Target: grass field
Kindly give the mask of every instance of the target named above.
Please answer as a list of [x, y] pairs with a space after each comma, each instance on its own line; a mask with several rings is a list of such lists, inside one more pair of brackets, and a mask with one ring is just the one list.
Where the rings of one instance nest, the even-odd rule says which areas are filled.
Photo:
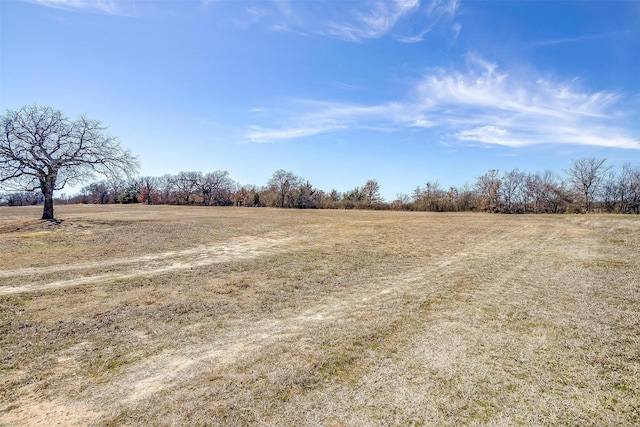
[[38, 221], [41, 208], [0, 208], [0, 425], [183, 425], [370, 426], [493, 425], [640, 425], [640, 218], [631, 216], [442, 214], [362, 211], [312, 211], [264, 209], [85, 205], [56, 207], [59, 224]]

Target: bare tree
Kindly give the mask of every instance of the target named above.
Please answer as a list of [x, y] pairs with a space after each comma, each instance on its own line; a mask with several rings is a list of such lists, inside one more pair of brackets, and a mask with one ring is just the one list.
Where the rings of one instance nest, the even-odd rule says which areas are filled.
[[629, 166], [629, 184], [628, 211], [630, 213], [640, 214], [640, 167], [633, 167]]
[[53, 193], [67, 185], [81, 182], [90, 178], [96, 173], [106, 174], [110, 171], [119, 170], [126, 174], [130, 174], [138, 169], [138, 161], [130, 152], [121, 148], [117, 139], [106, 132], [106, 128], [98, 121], [82, 116], [72, 122], [60, 111], [52, 108], [33, 105], [24, 107], [19, 110], [7, 110], [6, 114], [0, 117], [0, 182], [10, 183], [16, 187], [26, 191], [40, 190], [44, 197], [43, 220], [54, 220]]
[[101, 204], [105, 204], [109, 202], [109, 188], [108, 184], [104, 181], [98, 181], [100, 182], [95, 182], [83, 188], [83, 193], [85, 194], [87, 203]]
[[285, 171], [281, 169], [274, 172], [267, 184], [270, 187], [278, 194], [278, 207], [287, 207], [286, 201], [289, 196], [291, 196], [292, 191], [298, 187], [302, 180], [291, 172]]
[[567, 204], [566, 195], [562, 184], [553, 172], [547, 170], [543, 173], [527, 174], [524, 180], [523, 196], [525, 205], [527, 211], [529, 202], [533, 202], [533, 213], [558, 213], [561, 209], [561, 205]]
[[0, 195], [0, 205], [6, 204], [8, 206], [24, 206], [35, 205], [42, 200], [42, 195], [38, 195], [31, 192], [15, 192], [2, 195]]
[[214, 171], [203, 176], [199, 186], [203, 199], [203, 204], [208, 205], [225, 206], [233, 203], [233, 193], [237, 184], [230, 178], [228, 171]]
[[355, 187], [353, 190], [343, 193], [342, 198], [341, 206], [346, 209], [360, 208], [361, 203], [364, 198], [362, 190], [360, 187]]
[[478, 177], [476, 182], [476, 186], [482, 207], [483, 210], [488, 211], [495, 212], [499, 210], [500, 200], [500, 188], [502, 183], [497, 170], [493, 169], [483, 175]]
[[603, 181], [600, 192], [601, 197], [602, 209], [606, 212], [611, 213], [620, 208], [620, 201], [618, 196], [621, 192], [619, 187], [620, 181], [619, 176], [614, 171], [610, 171]]
[[323, 192], [318, 190], [313, 187], [309, 181], [300, 184], [295, 193], [296, 202], [295, 203], [295, 207], [300, 209], [304, 209], [319, 208], [321, 204], [321, 200], [324, 195]]
[[202, 197], [202, 205], [208, 206], [212, 204], [213, 193], [215, 184], [213, 178], [212, 180], [210, 174], [205, 175], [200, 177], [202, 178], [197, 182], [198, 189]]
[[394, 205], [394, 209], [404, 210], [406, 206], [410, 204], [411, 200], [410, 196], [408, 194], [404, 193], [396, 193], [396, 199], [391, 203]]
[[159, 178], [152, 176], [145, 176], [137, 179], [136, 184], [139, 194], [138, 198], [139, 202], [148, 204], [157, 203], [160, 199], [160, 195], [158, 194], [158, 190], [160, 183]]
[[442, 211], [444, 207], [446, 198], [446, 193], [440, 184], [437, 180], [435, 181], [428, 181], [425, 183], [423, 192], [425, 199], [427, 210], [434, 212]]
[[640, 167], [631, 165], [630, 163], [625, 163], [623, 166], [622, 171], [618, 177], [617, 186], [617, 197], [619, 205], [618, 211], [622, 213], [640, 213]]
[[562, 179], [555, 173], [549, 170], [545, 170], [541, 181], [544, 188], [543, 195], [544, 207], [544, 211], [550, 213], [560, 213], [565, 211], [571, 202], [571, 198]]
[[449, 211], [457, 211], [458, 209], [457, 202], [459, 198], [459, 193], [458, 189], [454, 186], [450, 186], [448, 190], [446, 192], [446, 210]]
[[122, 174], [118, 171], [108, 172], [106, 182], [109, 187], [111, 203], [116, 203], [118, 198], [126, 188], [128, 184], [128, 179]]
[[172, 204], [176, 203], [175, 194], [175, 177], [170, 174], [165, 174], [165, 175], [158, 177], [156, 182], [159, 199], [159, 203], [164, 204]]
[[182, 199], [185, 204], [193, 203], [191, 196], [196, 194], [199, 184], [202, 180], [202, 173], [195, 171], [180, 171], [173, 182], [178, 193], [178, 200]]
[[380, 194], [380, 185], [376, 179], [369, 179], [362, 188], [362, 193], [365, 201], [369, 206], [375, 203], [379, 203], [382, 200]]
[[582, 159], [572, 160], [572, 165], [570, 169], [566, 171], [569, 182], [577, 192], [581, 194], [585, 212], [591, 212], [592, 204], [595, 195], [600, 188], [610, 168], [611, 167], [605, 166], [606, 158], [580, 158]]
[[526, 175], [515, 167], [514, 169], [504, 174], [502, 178], [502, 184], [500, 188], [500, 192], [503, 200], [504, 200], [504, 206], [503, 211], [511, 213], [515, 212], [522, 208], [521, 204], [522, 200], [522, 193]]
[[466, 182], [461, 186], [456, 189], [456, 210], [462, 212], [476, 209], [476, 193], [474, 189], [470, 183]]
[[337, 208], [341, 201], [341, 195], [336, 189], [332, 189], [329, 193], [325, 193], [322, 198], [321, 204], [322, 208]]

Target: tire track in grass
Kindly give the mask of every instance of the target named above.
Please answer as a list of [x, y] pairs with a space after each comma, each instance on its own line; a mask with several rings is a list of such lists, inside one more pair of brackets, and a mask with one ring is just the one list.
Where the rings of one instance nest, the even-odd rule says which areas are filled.
[[[479, 239], [467, 246], [464, 252], [456, 252], [438, 256], [423, 265], [411, 269], [401, 274], [381, 278], [373, 283], [366, 281], [325, 298], [321, 304], [286, 317], [282, 316], [264, 320], [247, 325], [238, 325], [233, 332], [218, 337], [214, 343], [205, 346], [191, 347], [183, 350], [166, 352], [148, 359], [129, 369], [121, 381], [120, 390], [126, 390], [120, 400], [121, 404], [130, 405], [175, 384], [176, 379], [192, 377], [192, 372], [204, 363], [214, 364], [216, 370], [222, 371], [235, 364], [242, 355], [259, 353], [261, 349], [288, 339], [299, 339], [307, 335], [313, 334], [313, 329], [322, 327], [329, 323], [336, 325], [342, 322], [346, 322], [362, 313], [371, 312], [371, 307], [395, 299], [403, 298], [406, 293], [425, 290], [425, 279], [453, 267], [460, 268], [468, 258], [482, 258], [496, 251], [496, 244]], [[506, 239], [511, 239], [514, 234], [523, 233], [522, 229], [498, 232]], [[429, 286], [433, 292], [441, 292], [437, 285], [430, 282]]]
[[[109, 392], [96, 394], [110, 397], [105, 401], [98, 402], [86, 401], [99, 413], [108, 408], [111, 413], [124, 412], [144, 404], [155, 395], [180, 390], [188, 381], [206, 369], [216, 372], [225, 372], [242, 362], [243, 358], [252, 358], [258, 356], [269, 346], [313, 336], [331, 323], [333, 328], [349, 323], [364, 313], [370, 312], [377, 306], [403, 299], [408, 295], [423, 295], [428, 292], [441, 293], [452, 284], [431, 278], [448, 271], [462, 269], [468, 260], [486, 258], [500, 252], [500, 245], [496, 248], [495, 239], [485, 239], [491, 232], [500, 235], [502, 239], [508, 240], [520, 234], [522, 229], [502, 230], [487, 231], [466, 245], [463, 251], [454, 251], [432, 257], [421, 264], [402, 273], [364, 280], [358, 279], [354, 284], [323, 298], [320, 303], [294, 312], [283, 313], [255, 322], [241, 321], [228, 332], [216, 337], [214, 342], [206, 345], [193, 345], [179, 349], [165, 351], [126, 368], [118, 377], [101, 386]], [[168, 271], [208, 264], [222, 260], [224, 256], [216, 257], [214, 247], [210, 247], [208, 259], [197, 259], [203, 253], [194, 248], [182, 252], [185, 256], [184, 263], [164, 266]], [[275, 248], [293, 239], [272, 239], [270, 243], [264, 242], [249, 256], [250, 250], [239, 251], [250, 257], [255, 257], [278, 250], [285, 250], [287, 246]], [[69, 404], [63, 400], [53, 400], [51, 406], [63, 408]], [[109, 280], [117, 277], [103, 278], [94, 275], [94, 281]], [[88, 423], [97, 419], [86, 414]], [[135, 275], [152, 273], [142, 272]], [[73, 286], [67, 283], [61, 286]]]
[[[0, 277], [35, 276], [42, 274], [82, 270], [147, 263], [139, 266], [132, 272], [99, 274], [45, 283], [32, 282], [21, 286], [2, 286], [0, 281], [0, 295], [7, 295], [28, 292], [41, 291], [50, 289], [77, 286], [107, 281], [124, 280], [140, 276], [149, 276], [225, 262], [250, 259], [284, 250], [286, 243], [294, 241], [292, 237], [259, 239], [255, 238], [241, 240], [229, 243], [198, 247], [177, 251], [170, 251], [162, 253], [141, 255], [137, 257], [125, 259], [114, 259], [97, 262], [55, 265], [53, 266], [0, 271]], [[167, 263], [158, 265], [158, 261]]]

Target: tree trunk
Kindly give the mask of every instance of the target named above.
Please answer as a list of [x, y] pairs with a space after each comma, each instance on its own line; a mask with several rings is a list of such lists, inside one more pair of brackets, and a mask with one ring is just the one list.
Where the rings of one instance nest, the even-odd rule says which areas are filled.
[[44, 207], [43, 214], [41, 220], [54, 220], [53, 195], [53, 189], [51, 188], [44, 192], [43, 191], [44, 197]]
[[41, 188], [44, 198], [44, 207], [43, 211], [42, 220], [54, 220], [53, 193], [55, 186], [56, 176], [50, 176], [41, 181]]
[[590, 200], [588, 191], [585, 190], [584, 197], [585, 195], [585, 213], [589, 213], [591, 208], [590, 204]]

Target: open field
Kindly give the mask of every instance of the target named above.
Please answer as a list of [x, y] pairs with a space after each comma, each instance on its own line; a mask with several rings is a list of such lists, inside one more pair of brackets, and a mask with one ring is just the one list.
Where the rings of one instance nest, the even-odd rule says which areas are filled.
[[59, 224], [38, 221], [42, 208], [0, 208], [0, 425], [286, 425], [337, 426], [508, 425], [640, 425], [640, 218], [629, 216], [519, 216], [358, 211], [312, 211], [263, 209], [86, 205], [56, 207]]

